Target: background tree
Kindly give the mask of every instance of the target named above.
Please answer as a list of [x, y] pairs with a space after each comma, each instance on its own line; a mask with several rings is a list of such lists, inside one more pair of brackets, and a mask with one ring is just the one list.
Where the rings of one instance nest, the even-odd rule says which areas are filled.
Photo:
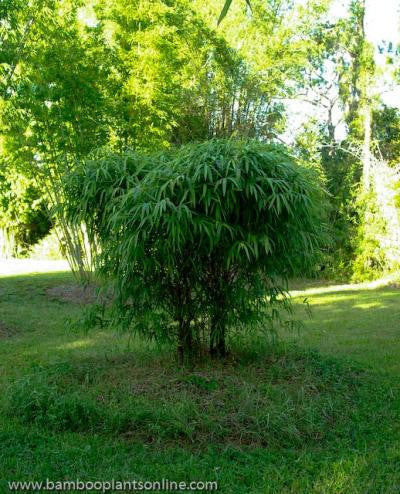
[[372, 150], [377, 157], [381, 157], [392, 166], [399, 164], [400, 152], [400, 110], [383, 104], [374, 109], [372, 116], [372, 127], [371, 131], [372, 143]]
[[14, 174], [8, 170], [8, 174], [0, 175], [0, 219], [1, 255], [4, 257], [27, 255], [31, 246], [48, 234], [52, 225], [41, 193], [35, 185], [33, 181], [28, 179], [23, 175]]
[[[173, 6], [161, 1], [150, 4], [137, 0], [133, 10], [131, 3], [119, 0], [110, 5], [100, 2], [94, 4], [95, 17], [87, 23], [88, 5], [76, 0], [33, 0], [29, 3], [7, 2], [2, 5], [5, 17], [2, 26], [4, 64], [2, 79], [4, 97], [1, 106], [2, 151], [8, 165], [23, 172], [29, 180], [34, 178], [50, 206], [63, 202], [56, 187], [63, 173], [73, 167], [76, 160], [105, 145], [115, 149], [122, 149], [127, 145], [146, 150], [159, 149], [193, 140], [234, 134], [262, 138], [277, 134], [283, 129], [284, 115], [282, 103], [271, 97], [278, 87], [277, 82], [259, 80], [245, 53], [240, 53], [204, 19], [200, 9], [194, 10], [187, 1], [176, 1]], [[82, 275], [88, 267], [85, 262], [85, 244], [80, 230], [70, 228], [60, 215], [56, 222], [61, 226], [70, 261]]]

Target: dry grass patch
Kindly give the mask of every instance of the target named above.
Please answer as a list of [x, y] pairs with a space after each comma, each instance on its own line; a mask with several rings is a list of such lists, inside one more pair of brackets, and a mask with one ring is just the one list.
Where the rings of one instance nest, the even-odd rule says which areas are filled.
[[95, 302], [96, 298], [96, 287], [89, 285], [81, 285], [73, 283], [69, 283], [49, 288], [46, 292], [47, 296], [52, 300], [56, 300], [65, 302], [84, 305], [89, 304]]

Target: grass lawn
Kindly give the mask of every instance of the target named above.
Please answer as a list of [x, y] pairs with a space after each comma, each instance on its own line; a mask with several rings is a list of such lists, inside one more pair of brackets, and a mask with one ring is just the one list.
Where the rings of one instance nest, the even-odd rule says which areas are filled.
[[[393, 288], [366, 289], [354, 286], [342, 289], [319, 286], [295, 294], [298, 300], [308, 297], [313, 316], [299, 334], [285, 335], [285, 343], [265, 347], [262, 352], [250, 346], [214, 369], [206, 362], [194, 368], [178, 369], [171, 360], [170, 350], [148, 346], [137, 340], [104, 329], [84, 333], [73, 323], [83, 309], [78, 298], [68, 296], [73, 277], [69, 272], [0, 277], [0, 492], [8, 492], [7, 480], [81, 479], [86, 480], [217, 480], [221, 493], [400, 493], [400, 378], [400, 290]], [[296, 313], [306, 316], [300, 304]]]

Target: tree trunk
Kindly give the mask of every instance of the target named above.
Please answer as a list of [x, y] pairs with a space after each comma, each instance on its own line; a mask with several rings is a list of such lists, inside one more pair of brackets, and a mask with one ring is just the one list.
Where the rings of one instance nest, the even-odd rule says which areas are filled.
[[225, 330], [225, 322], [223, 317], [219, 313], [212, 321], [210, 335], [210, 355], [214, 357], [220, 358], [224, 358], [226, 355]]
[[364, 130], [363, 151], [362, 156], [363, 178], [365, 190], [369, 190], [370, 186], [371, 159], [371, 106], [367, 100], [364, 107]]
[[192, 334], [190, 326], [190, 322], [184, 319], [179, 320], [178, 341], [178, 361], [182, 366], [188, 358], [189, 360], [193, 354], [193, 341]]

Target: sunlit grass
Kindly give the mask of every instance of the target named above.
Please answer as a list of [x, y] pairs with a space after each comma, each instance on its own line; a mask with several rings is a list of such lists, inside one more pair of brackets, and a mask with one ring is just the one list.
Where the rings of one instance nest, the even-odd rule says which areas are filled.
[[67, 261], [63, 260], [47, 260], [25, 259], [0, 259], [0, 277], [6, 276], [34, 274], [38, 273], [61, 272], [69, 271], [69, 267]]
[[385, 286], [374, 288], [356, 285], [351, 285], [344, 289], [336, 289], [329, 290], [317, 289], [312, 293], [308, 290], [297, 292], [295, 300], [301, 301], [307, 296], [312, 315], [309, 319], [299, 303], [297, 315], [305, 319], [305, 328], [298, 335], [289, 335], [289, 338], [297, 339], [302, 345], [313, 347], [330, 354], [349, 357], [374, 368], [378, 372], [392, 372], [396, 378], [400, 375], [400, 288]]
[[324, 294], [329, 293], [352, 292], [356, 292], [374, 290], [394, 285], [400, 286], [400, 272], [395, 272], [391, 274], [376, 280], [359, 283], [349, 283], [337, 284], [331, 283], [326, 280], [296, 280], [291, 283], [292, 288], [291, 293], [294, 296], [304, 296]]

